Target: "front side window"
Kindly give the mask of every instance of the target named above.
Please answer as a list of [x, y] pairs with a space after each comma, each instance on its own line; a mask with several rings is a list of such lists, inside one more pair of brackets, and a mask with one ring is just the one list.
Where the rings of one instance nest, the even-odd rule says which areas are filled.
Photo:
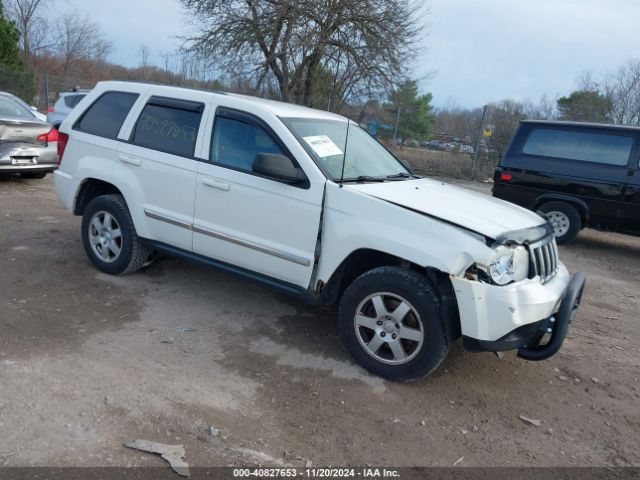
[[122, 92], [108, 92], [104, 94], [89, 107], [78, 121], [74, 127], [75, 130], [111, 139], [116, 139], [123, 124], [133, 105], [136, 101], [139, 95], [134, 93]]
[[20, 104], [16, 102], [11, 99], [2, 96], [0, 99], [0, 116], [5, 117], [12, 118], [33, 120], [34, 116], [30, 110], [24, 107]]
[[265, 130], [259, 126], [223, 116], [218, 116], [215, 121], [213, 138], [210, 158], [212, 162], [245, 172], [252, 172], [254, 160], [259, 153], [284, 154], [279, 146]]
[[410, 175], [407, 169], [375, 139], [353, 122], [347, 123], [346, 121], [302, 118], [284, 118], [283, 121], [314, 160], [321, 170], [333, 181], [339, 181], [342, 177], [343, 163], [344, 161], [344, 180], [349, 181], [361, 179], [368, 177], [379, 179], [399, 175]]
[[143, 110], [136, 124], [131, 140], [133, 144], [143, 147], [180, 156], [190, 157], [194, 155], [197, 137], [202, 117], [203, 104], [170, 100], [156, 100], [152, 98]]
[[586, 162], [601, 163], [619, 166], [627, 166], [634, 143], [634, 138], [630, 136], [590, 132], [539, 128], [531, 132], [523, 148], [523, 154], [547, 157], [566, 159]]

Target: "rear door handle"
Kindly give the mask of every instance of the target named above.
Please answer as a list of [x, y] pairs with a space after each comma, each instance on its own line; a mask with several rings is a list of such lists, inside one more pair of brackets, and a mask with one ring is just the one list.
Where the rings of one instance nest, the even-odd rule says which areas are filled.
[[204, 186], [211, 188], [217, 189], [223, 191], [230, 191], [230, 185], [227, 183], [222, 182], [213, 180], [211, 179], [204, 179], [202, 182]]
[[138, 167], [142, 165], [142, 161], [139, 159], [131, 157], [127, 155], [121, 154], [120, 156], [119, 154], [119, 159], [121, 162], [135, 166], [139, 166]]

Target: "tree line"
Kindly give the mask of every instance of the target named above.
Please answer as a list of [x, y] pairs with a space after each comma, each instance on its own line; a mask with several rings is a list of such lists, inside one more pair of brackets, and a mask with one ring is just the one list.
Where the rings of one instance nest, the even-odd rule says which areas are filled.
[[[443, 133], [462, 138], [476, 135], [483, 123], [483, 109], [447, 105], [437, 110], [432, 107], [432, 95], [421, 91], [411, 68], [424, 57], [425, 21], [429, 6], [422, 0], [327, 0], [323, 2], [312, 0], [178, 0], [190, 16], [190, 27], [183, 39], [182, 47], [175, 52], [158, 52], [161, 62], [153, 62], [149, 46], [139, 45], [139, 66], [128, 68], [109, 62], [113, 44], [95, 21], [79, 11], [56, 13], [55, 0], [4, 0], [0, 2], [0, 67], [41, 77], [46, 71], [59, 91], [75, 85], [90, 87], [97, 81], [107, 79], [140, 80], [234, 91], [278, 99], [345, 114], [361, 122], [373, 122], [382, 136], [426, 140], [430, 133]], [[537, 103], [506, 100], [492, 104], [490, 121], [497, 131], [507, 131], [522, 118], [538, 118], [603, 122], [640, 125], [640, 61], [630, 60], [617, 71], [597, 78], [593, 73], [584, 74], [579, 80], [576, 90], [568, 95], [551, 99], [545, 96]]]
[[330, 0], [323, 2], [308, 0], [179, 0], [191, 17], [191, 34], [185, 35], [183, 46], [175, 52], [159, 52], [160, 64], [152, 62], [150, 48], [145, 45], [139, 46], [139, 66], [127, 68], [108, 62], [114, 46], [94, 20], [80, 12], [67, 10], [57, 15], [55, 0], [6, 0], [1, 22], [12, 32], [8, 37], [12, 58], [11, 62], [0, 58], [0, 66], [48, 75], [54, 90], [64, 90], [72, 86], [88, 87], [102, 79], [141, 80], [227, 90], [273, 98], [346, 114], [360, 119], [373, 118], [381, 127], [381, 133], [388, 135], [393, 132], [402, 137], [424, 138], [429, 134], [432, 118], [431, 95], [420, 93], [417, 80], [411, 79], [411, 66], [419, 56], [427, 7], [423, 0]]

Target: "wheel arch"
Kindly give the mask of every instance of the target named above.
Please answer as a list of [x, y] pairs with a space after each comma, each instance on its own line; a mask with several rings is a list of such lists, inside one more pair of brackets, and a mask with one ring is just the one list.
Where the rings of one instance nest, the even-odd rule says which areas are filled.
[[335, 271], [327, 283], [318, 285], [317, 289], [320, 295], [320, 303], [326, 306], [333, 306], [338, 304], [349, 285], [356, 279], [365, 273], [380, 267], [393, 266], [410, 269], [426, 276], [438, 290], [440, 294], [448, 339], [451, 343], [461, 336], [461, 326], [457, 301], [449, 274], [432, 267], [424, 267], [402, 258], [388, 253], [373, 249], [363, 248], [354, 251], [346, 257]]
[[583, 228], [589, 222], [590, 214], [590, 210], [588, 205], [584, 200], [568, 195], [550, 193], [541, 195], [536, 199], [533, 210], [539, 210], [544, 204], [556, 201], [557, 202], [564, 202], [574, 207], [580, 215], [583, 223]]
[[96, 178], [90, 177], [83, 180], [79, 187], [75, 197], [73, 211], [74, 215], [82, 215], [88, 204], [94, 199], [100, 196], [112, 194], [116, 194], [123, 195], [121, 191], [113, 184], [107, 181]]

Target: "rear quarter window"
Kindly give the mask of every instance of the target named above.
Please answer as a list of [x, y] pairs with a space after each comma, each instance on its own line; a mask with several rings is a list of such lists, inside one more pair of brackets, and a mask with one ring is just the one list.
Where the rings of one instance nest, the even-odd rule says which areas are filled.
[[116, 139], [121, 128], [128, 114], [139, 95], [134, 93], [122, 92], [106, 92], [95, 101], [84, 113], [76, 123], [74, 127], [75, 130], [111, 139]]
[[616, 134], [554, 129], [537, 128], [531, 131], [523, 147], [524, 154], [537, 156], [572, 160], [585, 162], [606, 164], [618, 166], [624, 166], [628, 164], [634, 143], [634, 137]]
[[170, 99], [152, 98], [144, 108], [137, 122], [131, 138], [132, 143], [139, 146], [184, 157], [193, 157], [204, 105], [200, 103]]
[[75, 107], [80, 101], [85, 96], [83, 95], [66, 95], [64, 98], [64, 103], [67, 107], [71, 109]]

